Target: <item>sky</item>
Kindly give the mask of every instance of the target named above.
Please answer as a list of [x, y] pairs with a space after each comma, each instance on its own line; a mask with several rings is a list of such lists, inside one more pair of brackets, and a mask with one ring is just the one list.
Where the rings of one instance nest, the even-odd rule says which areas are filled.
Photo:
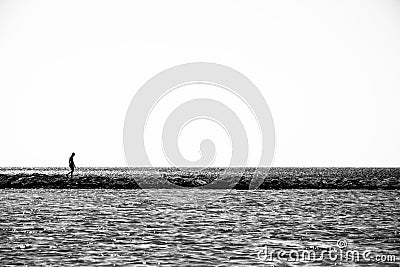
[[[76, 152], [75, 162], [77, 166], [126, 166], [123, 143], [123, 131], [125, 115], [132, 99], [139, 88], [156, 74], [177, 65], [193, 62], [212, 62], [231, 67], [248, 77], [258, 88], [266, 100], [274, 120], [276, 141], [273, 166], [380, 167], [400, 167], [400, 1], [287, 1], [243, 0], [163, 1], [149, 0], [145, 1], [0, 1], [0, 167], [15, 166], [67, 166], [68, 158], [72, 151]], [[182, 132], [182, 138], [179, 142], [182, 154], [193, 160], [199, 157], [198, 140], [206, 136], [214, 137], [219, 157], [215, 165], [229, 164], [229, 136], [210, 121], [197, 121]], [[149, 125], [159, 133], [145, 135], [154, 167], [166, 164], [158, 150], [163, 111], [161, 106], [154, 110], [162, 114]], [[183, 96], [164, 98], [164, 107], [177, 105]], [[250, 149], [251, 162], [257, 162], [257, 142]], [[249, 125], [249, 137], [258, 133]], [[205, 85], [200, 92], [213, 91]]]

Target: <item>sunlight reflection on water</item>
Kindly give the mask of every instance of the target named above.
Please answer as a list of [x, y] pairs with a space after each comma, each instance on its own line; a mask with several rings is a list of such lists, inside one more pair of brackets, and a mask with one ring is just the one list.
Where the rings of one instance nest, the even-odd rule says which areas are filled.
[[[398, 191], [273, 190], [259, 191], [199, 190], [47, 190], [43, 189], [25, 190], [0, 190], [0, 262], [4, 265], [17, 263], [29, 265], [108, 265], [113, 264], [188, 265], [258, 265], [262, 263], [257, 257], [258, 249], [266, 244], [279, 248], [299, 248], [312, 245], [323, 246], [334, 244], [337, 239], [342, 238], [349, 240], [349, 246], [360, 249], [370, 249], [375, 252], [395, 254], [399, 260], [400, 238], [399, 234], [400, 202]], [[200, 202], [195, 200], [213, 200]]]

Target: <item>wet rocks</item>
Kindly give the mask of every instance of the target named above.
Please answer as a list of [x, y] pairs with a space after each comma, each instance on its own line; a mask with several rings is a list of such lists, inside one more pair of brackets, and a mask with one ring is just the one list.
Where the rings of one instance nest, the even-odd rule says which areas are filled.
[[95, 171], [90, 170], [79, 172], [72, 178], [60, 173], [45, 174], [38, 172], [28, 173], [0, 172], [0, 188], [86, 188], [123, 189], [155, 188], [159, 189], [166, 188], [204, 188], [248, 190], [256, 170], [258, 177], [264, 177], [259, 189], [362, 189], [379, 190], [400, 189], [400, 169], [396, 168], [293, 168], [249, 169], [243, 170], [216, 168], [211, 168], [199, 170], [187, 169], [162, 168], [154, 169], [141, 169], [115, 170], [109, 171], [105, 170]]

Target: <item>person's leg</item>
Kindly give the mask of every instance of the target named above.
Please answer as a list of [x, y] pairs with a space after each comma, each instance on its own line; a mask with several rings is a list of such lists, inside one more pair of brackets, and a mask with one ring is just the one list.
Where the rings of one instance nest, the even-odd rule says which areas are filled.
[[73, 178], [74, 167], [73, 169], [72, 167], [71, 172], [71, 178]]

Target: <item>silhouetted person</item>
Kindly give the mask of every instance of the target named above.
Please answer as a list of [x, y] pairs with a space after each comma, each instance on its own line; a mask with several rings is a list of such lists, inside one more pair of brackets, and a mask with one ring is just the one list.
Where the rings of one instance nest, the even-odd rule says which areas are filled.
[[69, 166], [71, 170], [66, 176], [68, 177], [69, 174], [71, 174], [71, 178], [73, 177], [73, 173], [76, 166], [75, 165], [73, 158], [75, 155], [75, 153], [73, 152], [69, 159]]

